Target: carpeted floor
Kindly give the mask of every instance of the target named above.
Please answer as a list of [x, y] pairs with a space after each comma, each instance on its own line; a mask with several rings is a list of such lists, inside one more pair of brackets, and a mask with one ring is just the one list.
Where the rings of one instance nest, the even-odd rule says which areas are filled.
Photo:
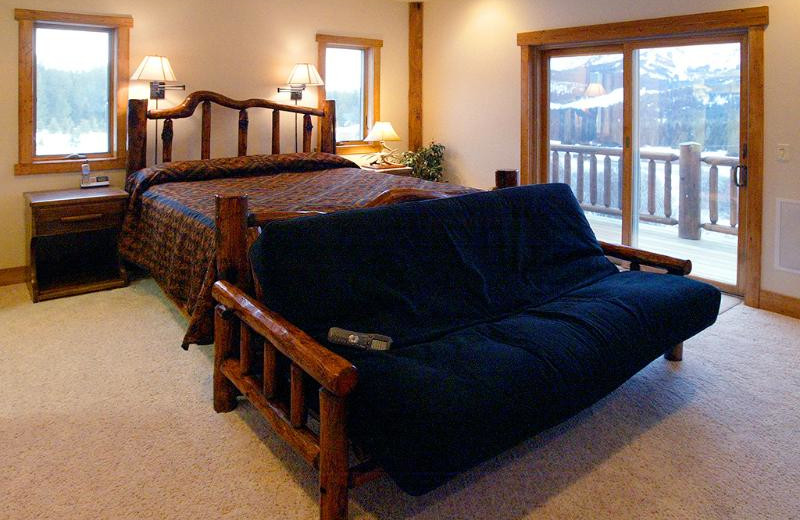
[[[121, 519], [269, 519], [316, 518], [317, 510], [316, 474], [275, 437], [247, 404], [228, 414], [214, 414], [211, 405], [211, 347], [180, 350], [184, 321], [151, 280], [141, 280], [127, 288], [31, 305], [24, 286], [0, 287], [0, 519]], [[686, 343], [684, 363], [669, 363], [660, 358], [611, 395], [573, 419], [489, 461], [420, 499], [406, 496], [387, 479], [375, 481], [351, 493], [351, 518], [413, 519], [666, 518], [673, 519], [800, 518], [800, 321], [738, 305], [721, 315], [717, 325]]]

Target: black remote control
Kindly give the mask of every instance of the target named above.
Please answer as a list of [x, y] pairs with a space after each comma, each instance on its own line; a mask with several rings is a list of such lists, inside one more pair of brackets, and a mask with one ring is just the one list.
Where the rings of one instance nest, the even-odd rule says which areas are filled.
[[382, 351], [389, 350], [392, 342], [391, 338], [385, 335], [364, 333], [351, 331], [332, 326], [329, 330], [327, 338], [331, 343], [365, 349]]

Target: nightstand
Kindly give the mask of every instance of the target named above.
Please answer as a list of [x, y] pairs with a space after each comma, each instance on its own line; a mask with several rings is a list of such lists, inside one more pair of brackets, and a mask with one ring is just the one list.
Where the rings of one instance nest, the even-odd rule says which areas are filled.
[[31, 192], [25, 193], [26, 207], [28, 286], [34, 302], [100, 290], [127, 286], [127, 274], [118, 254], [117, 239], [121, 230], [128, 193], [116, 188], [92, 188], [67, 190]]
[[375, 173], [386, 173], [396, 175], [412, 177], [412, 168], [410, 167], [400, 165], [380, 166], [376, 167], [376, 166], [367, 165], [365, 166], [361, 166], [361, 169]]

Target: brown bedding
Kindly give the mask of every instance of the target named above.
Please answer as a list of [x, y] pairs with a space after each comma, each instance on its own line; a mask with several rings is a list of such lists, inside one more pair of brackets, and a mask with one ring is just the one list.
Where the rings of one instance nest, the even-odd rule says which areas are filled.
[[213, 343], [213, 330], [211, 288], [215, 280], [214, 194], [248, 194], [250, 211], [274, 210], [279, 211], [315, 210], [328, 212], [361, 207], [387, 189], [399, 187], [423, 188], [452, 193], [466, 193], [474, 190], [460, 186], [429, 182], [414, 178], [366, 172], [347, 159], [323, 153], [252, 156], [168, 163], [141, 170], [128, 178], [126, 189], [131, 194], [120, 243], [121, 253], [125, 259], [148, 270], [162, 288], [189, 316], [189, 325], [183, 345]]

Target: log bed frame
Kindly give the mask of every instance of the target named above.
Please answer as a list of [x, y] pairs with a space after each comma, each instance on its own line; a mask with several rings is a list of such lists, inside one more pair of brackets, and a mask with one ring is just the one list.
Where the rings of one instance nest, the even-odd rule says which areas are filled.
[[[320, 518], [324, 520], [343, 520], [347, 518], [348, 490], [385, 475], [382, 469], [368, 460], [351, 467], [349, 463], [349, 442], [346, 429], [347, 397], [358, 383], [357, 369], [348, 361], [330, 351], [292, 324], [260, 303], [262, 294], [253, 278], [247, 254], [249, 244], [267, 222], [323, 213], [316, 211], [275, 211], [249, 212], [247, 194], [216, 196], [216, 261], [217, 279], [212, 292], [217, 304], [214, 311], [214, 354], [213, 399], [215, 412], [230, 412], [236, 407], [239, 394], [247, 398], [272, 426], [306, 462], [319, 471]], [[272, 109], [271, 153], [280, 153], [280, 111], [303, 115], [303, 152], [311, 152], [312, 116], [320, 118], [320, 151], [335, 153], [335, 102], [325, 100], [322, 109], [285, 105], [262, 99], [235, 100], [214, 92], [197, 90], [176, 107], [152, 111], [147, 110], [148, 100], [129, 100], [127, 175], [146, 167], [147, 120], [165, 119], [162, 134], [162, 162], [172, 161], [173, 119], [192, 117], [198, 105], [202, 107], [201, 159], [209, 159], [211, 150], [211, 102], [239, 111], [238, 138], [238, 156], [247, 155], [248, 108]], [[692, 262], [628, 247], [600, 242], [606, 256], [626, 262], [629, 269], [638, 270], [643, 266], [659, 269], [675, 275], [689, 275]], [[452, 196], [438, 191], [409, 188], [395, 188], [383, 192], [365, 206], [372, 207], [415, 200], [438, 199]], [[514, 170], [499, 170], [496, 174], [496, 188], [517, 186], [519, 174]], [[305, 382], [309, 378], [319, 385], [319, 411], [309, 410]], [[677, 344], [664, 353], [667, 360], [682, 360], [682, 344]], [[288, 362], [288, 374], [278, 370], [281, 356]], [[318, 420], [318, 432], [310, 428], [309, 414]]]
[[[346, 429], [348, 397], [358, 383], [357, 369], [350, 362], [327, 349], [281, 316], [262, 305], [261, 290], [254, 281], [247, 256], [249, 238], [260, 231], [260, 226], [272, 220], [280, 220], [321, 212], [270, 212], [254, 214], [248, 212], [246, 195], [216, 197], [217, 280], [212, 290], [215, 301], [214, 408], [216, 412], [230, 412], [237, 406], [237, 395], [243, 395], [304, 460], [319, 471], [320, 515], [321, 520], [343, 520], [347, 518], [348, 490], [385, 475], [379, 466], [369, 461], [349, 466], [350, 445]], [[643, 266], [660, 269], [675, 275], [687, 275], [691, 270], [691, 262], [628, 247], [600, 242], [607, 256], [627, 262], [629, 270], [639, 270]], [[375, 206], [417, 200], [445, 198], [446, 194], [426, 190], [404, 189], [386, 191], [366, 206]], [[305, 381], [309, 378], [319, 385], [319, 414], [308, 408]], [[665, 354], [666, 360], [681, 361], [683, 343], [671, 347]], [[281, 355], [289, 363], [288, 375], [277, 369]], [[318, 432], [309, 427], [309, 413], [318, 420]]]

